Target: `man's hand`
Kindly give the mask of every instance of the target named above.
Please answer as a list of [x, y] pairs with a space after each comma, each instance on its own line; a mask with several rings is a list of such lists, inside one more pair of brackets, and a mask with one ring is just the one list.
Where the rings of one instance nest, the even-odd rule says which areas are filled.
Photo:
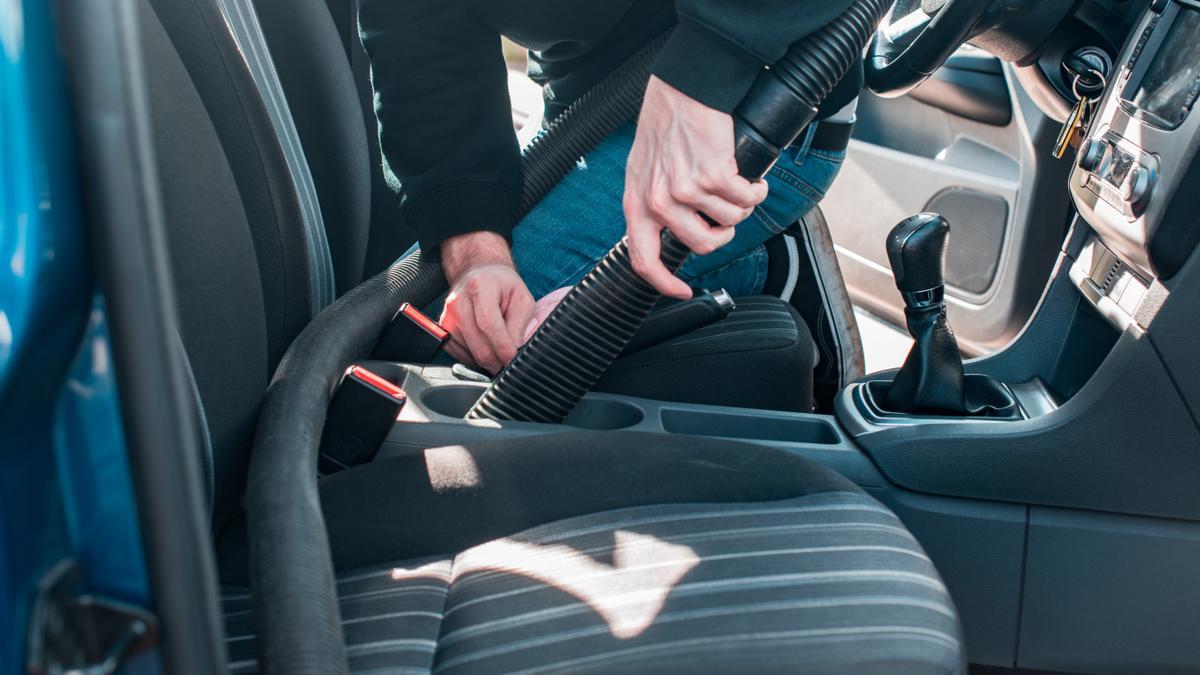
[[[635, 271], [664, 294], [681, 298], [691, 297], [689, 286], [669, 272], [660, 260], [660, 232], [665, 226], [694, 253], [705, 255], [728, 243], [734, 236], [733, 226], [745, 219], [767, 195], [767, 185], [762, 181], [752, 183], [738, 175], [734, 152], [734, 130], [731, 116], [696, 101], [655, 77], [650, 77], [626, 171], [624, 206], [631, 259]], [[704, 213], [718, 225], [713, 226], [698, 215]]]
[[481, 231], [450, 238], [441, 244], [444, 271], [451, 286], [440, 322], [453, 336], [446, 349], [455, 358], [495, 373], [514, 358], [534, 312], [534, 299], [517, 273], [507, 243], [502, 236], [492, 232]]

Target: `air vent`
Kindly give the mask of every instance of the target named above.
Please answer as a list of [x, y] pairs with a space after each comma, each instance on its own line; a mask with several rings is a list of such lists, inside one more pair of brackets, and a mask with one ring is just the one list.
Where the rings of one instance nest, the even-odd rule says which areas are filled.
[[1102, 292], [1106, 294], [1110, 291], [1113, 285], [1120, 277], [1123, 271], [1124, 265], [1118, 261], [1114, 261], [1104, 278], [1103, 282], [1100, 286]]
[[1109, 250], [1104, 246], [1097, 244], [1094, 253], [1089, 277], [1092, 283], [1103, 293], [1107, 294], [1114, 284], [1120, 277], [1124, 267], [1123, 263]]

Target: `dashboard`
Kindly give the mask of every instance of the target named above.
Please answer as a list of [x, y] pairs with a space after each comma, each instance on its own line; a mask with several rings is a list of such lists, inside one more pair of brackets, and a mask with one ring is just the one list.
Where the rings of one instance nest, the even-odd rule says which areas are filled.
[[1077, 284], [1105, 313], [1128, 319], [1151, 279], [1168, 279], [1180, 269], [1200, 239], [1200, 162], [1195, 162], [1200, 139], [1200, 112], [1195, 111], [1200, 94], [1200, 3], [1196, 0], [1154, 0], [1143, 15], [1116, 63], [1117, 69], [1077, 155], [1069, 186], [1078, 212], [1097, 235], [1071, 273]]

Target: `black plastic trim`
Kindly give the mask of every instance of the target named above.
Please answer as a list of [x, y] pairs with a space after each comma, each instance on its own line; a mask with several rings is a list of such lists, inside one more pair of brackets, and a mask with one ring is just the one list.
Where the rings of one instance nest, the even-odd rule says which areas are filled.
[[912, 98], [954, 115], [993, 126], [1006, 126], [1011, 122], [1013, 113], [1007, 85], [1002, 72], [986, 73], [974, 68], [961, 68], [949, 62], [909, 94]]

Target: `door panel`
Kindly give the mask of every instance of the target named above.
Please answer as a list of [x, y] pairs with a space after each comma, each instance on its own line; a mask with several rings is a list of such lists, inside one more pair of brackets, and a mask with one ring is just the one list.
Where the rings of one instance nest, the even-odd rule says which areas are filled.
[[[1058, 130], [1017, 87], [1009, 68], [973, 48], [965, 48], [927, 84], [907, 96], [889, 100], [865, 93], [860, 101], [857, 126], [844, 169], [823, 203], [853, 303], [897, 325], [903, 325], [903, 305], [895, 288], [885, 251], [885, 236], [898, 221], [923, 210], [939, 211], [949, 219], [952, 227], [947, 265], [950, 320], [966, 353], [974, 356], [1002, 347], [1021, 329], [1039, 298], [1067, 226], [1069, 202], [1065, 181], [1071, 162], [1050, 158], [1049, 151]], [[1008, 107], [999, 103], [996, 87], [1003, 87]], [[972, 76], [967, 86], [953, 83], [965, 73]]]
[[1012, 107], [1001, 64], [998, 60], [985, 54], [969, 53], [958, 53], [951, 58], [925, 82], [911, 92], [912, 98], [942, 110], [970, 120], [996, 126], [1007, 126], [1012, 118]]

